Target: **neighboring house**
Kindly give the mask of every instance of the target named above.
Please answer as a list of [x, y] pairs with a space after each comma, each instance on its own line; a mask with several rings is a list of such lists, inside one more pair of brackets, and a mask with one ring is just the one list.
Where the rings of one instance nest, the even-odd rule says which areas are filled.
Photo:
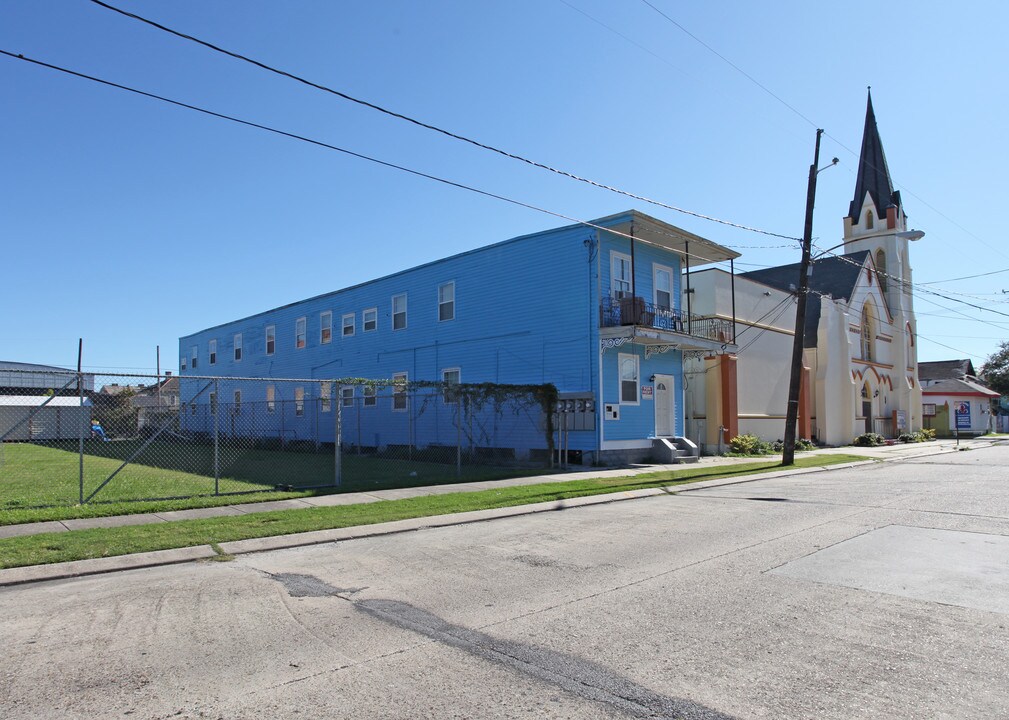
[[0, 396], [0, 441], [44, 441], [68, 439], [91, 438], [92, 403], [90, 399], [72, 396], [16, 395], [4, 394]]
[[970, 380], [952, 378], [937, 381], [923, 390], [923, 410], [925, 427], [935, 429], [937, 436], [946, 437], [957, 435], [979, 435], [990, 431], [992, 422], [991, 401], [1000, 397], [998, 393]]
[[[49, 390], [61, 395], [78, 393], [75, 371], [55, 366], [9, 361], [0, 361], [0, 394], [16, 394], [29, 395], [42, 394]], [[94, 391], [94, 373], [82, 373], [82, 389], [86, 394]]]
[[977, 376], [970, 358], [944, 361], [920, 362], [918, 368], [918, 379], [924, 389], [939, 382], [947, 380], [967, 380], [976, 381]]
[[[918, 380], [909, 244], [924, 234], [908, 230], [899, 192], [894, 192], [869, 96], [855, 192], [844, 221], [843, 248], [839, 257], [823, 251], [811, 266], [803, 342], [804, 348], [797, 435], [831, 445], [844, 445], [863, 432], [874, 431], [889, 437], [922, 426], [921, 389]], [[749, 432], [770, 440], [783, 438], [794, 329], [794, 305], [786, 300], [799, 283], [798, 263], [744, 273], [736, 277], [736, 294], [731, 297], [724, 272], [698, 273], [696, 306], [705, 314], [723, 318], [736, 308], [738, 354], [711, 354], [686, 360], [686, 379], [691, 384], [689, 434], [712, 448], [739, 433]]]
[[[593, 221], [594, 227], [578, 224], [515, 238], [194, 333], [180, 339], [181, 404], [210, 403], [199, 381], [186, 382], [187, 376], [230, 376], [319, 379], [358, 378], [458, 383], [553, 384], [563, 393], [576, 393], [587, 401], [589, 421], [570, 433], [567, 446], [588, 461], [635, 461], [653, 456], [653, 443], [661, 455], [670, 447], [659, 439], [684, 435], [682, 353], [733, 351], [731, 319], [704, 318], [681, 307], [681, 281], [690, 284], [689, 268], [736, 258], [739, 253], [633, 210]], [[391, 422], [371, 422], [376, 446], [406, 443], [424, 446], [446, 441], [436, 435], [407, 437]], [[241, 403], [278, 401], [280, 386], [265, 385], [243, 391]], [[298, 385], [289, 390], [304, 401], [339, 390], [323, 382]], [[545, 449], [542, 437], [510, 438], [519, 458]], [[334, 424], [315, 419], [319, 440], [332, 442]], [[430, 411], [451, 414], [448, 395]], [[257, 432], [270, 432], [268, 418], [257, 420]], [[361, 414], [388, 412], [376, 403]], [[196, 421], [195, 407], [183, 416], [187, 423]], [[408, 413], [411, 408], [393, 404], [391, 412]], [[325, 413], [332, 402], [319, 404]], [[343, 392], [363, 392], [348, 386]]]
[[138, 387], [130, 399], [130, 404], [137, 409], [137, 421], [138, 429], [142, 429], [150, 423], [157, 425], [160, 418], [167, 413], [173, 417], [179, 412], [179, 379], [170, 372], [165, 372], [165, 379], [157, 383]]

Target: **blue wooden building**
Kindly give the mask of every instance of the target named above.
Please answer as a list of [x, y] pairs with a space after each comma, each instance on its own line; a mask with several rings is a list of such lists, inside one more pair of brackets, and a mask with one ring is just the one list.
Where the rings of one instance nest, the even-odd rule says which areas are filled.
[[[676, 454], [672, 442], [684, 433], [683, 352], [734, 352], [734, 320], [726, 317], [698, 317], [690, 312], [689, 269], [739, 257], [731, 250], [634, 210], [600, 219], [518, 237], [193, 333], [180, 339], [180, 375], [318, 379], [319, 383], [285, 385], [282, 391], [308, 401], [324, 394], [323, 409], [367, 391], [362, 386], [339, 388], [328, 382], [336, 377], [460, 383], [554, 384], [577, 412], [577, 422], [570, 422], [565, 444], [582, 461], [633, 461], [650, 457], [667, 460]], [[375, 407], [375, 444], [437, 443], [439, 438], [405, 437], [405, 424], [400, 431], [373, 399], [361, 403], [367, 417], [368, 401]], [[519, 458], [544, 449], [542, 434], [519, 432], [509, 439]], [[263, 383], [251, 398], [249, 388], [239, 402], [276, 402], [278, 387]], [[210, 402], [198, 383], [182, 383], [185, 406]], [[333, 424], [315, 421], [319, 440], [333, 442]], [[402, 399], [392, 398], [389, 410], [410, 414]]]

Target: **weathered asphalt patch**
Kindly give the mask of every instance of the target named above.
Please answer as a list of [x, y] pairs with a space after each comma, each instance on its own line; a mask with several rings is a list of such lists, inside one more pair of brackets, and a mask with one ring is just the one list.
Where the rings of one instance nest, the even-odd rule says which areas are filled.
[[836, 585], [993, 612], [1009, 614], [1009, 536], [894, 525], [890, 525], [855, 537], [773, 569], [771, 573]]
[[279, 573], [269, 575], [282, 584], [291, 597], [323, 597], [340, 596], [359, 592], [362, 588], [337, 588], [312, 575], [293, 573]]
[[580, 697], [613, 706], [634, 717], [662, 720], [733, 720], [729, 716], [688, 700], [662, 696], [612, 672], [599, 664], [573, 656], [530, 645], [501, 639], [448, 622], [430, 612], [400, 601], [373, 599], [353, 603], [355, 608], [384, 621], [409, 630], [558, 687]]

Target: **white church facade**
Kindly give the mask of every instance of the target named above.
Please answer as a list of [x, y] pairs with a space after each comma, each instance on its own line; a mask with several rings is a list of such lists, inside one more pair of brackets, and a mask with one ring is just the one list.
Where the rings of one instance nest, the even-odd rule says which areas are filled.
[[[863, 432], [876, 432], [889, 438], [922, 427], [922, 392], [918, 382], [910, 245], [925, 233], [909, 230], [899, 191], [894, 191], [869, 96], [854, 196], [843, 222], [843, 243], [814, 257], [803, 340], [804, 358], [797, 436], [829, 445], [844, 445]], [[795, 313], [794, 289], [798, 283], [799, 263], [739, 274], [735, 277], [737, 354], [695, 354], [684, 361], [688, 436], [715, 452], [737, 434], [754, 434], [768, 440], [783, 438]], [[692, 278], [698, 311], [718, 318], [731, 314], [724, 273], [711, 269]]]

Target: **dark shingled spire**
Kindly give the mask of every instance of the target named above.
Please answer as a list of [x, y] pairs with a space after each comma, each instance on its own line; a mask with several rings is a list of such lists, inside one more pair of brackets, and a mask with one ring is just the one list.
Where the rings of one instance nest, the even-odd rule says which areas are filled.
[[899, 192], [894, 192], [877, 126], [869, 91], [865, 123], [854, 196], [849, 208], [849, 217], [858, 222], [866, 191], [870, 194], [876, 209], [876, 217], [885, 219], [887, 207], [900, 205]]

